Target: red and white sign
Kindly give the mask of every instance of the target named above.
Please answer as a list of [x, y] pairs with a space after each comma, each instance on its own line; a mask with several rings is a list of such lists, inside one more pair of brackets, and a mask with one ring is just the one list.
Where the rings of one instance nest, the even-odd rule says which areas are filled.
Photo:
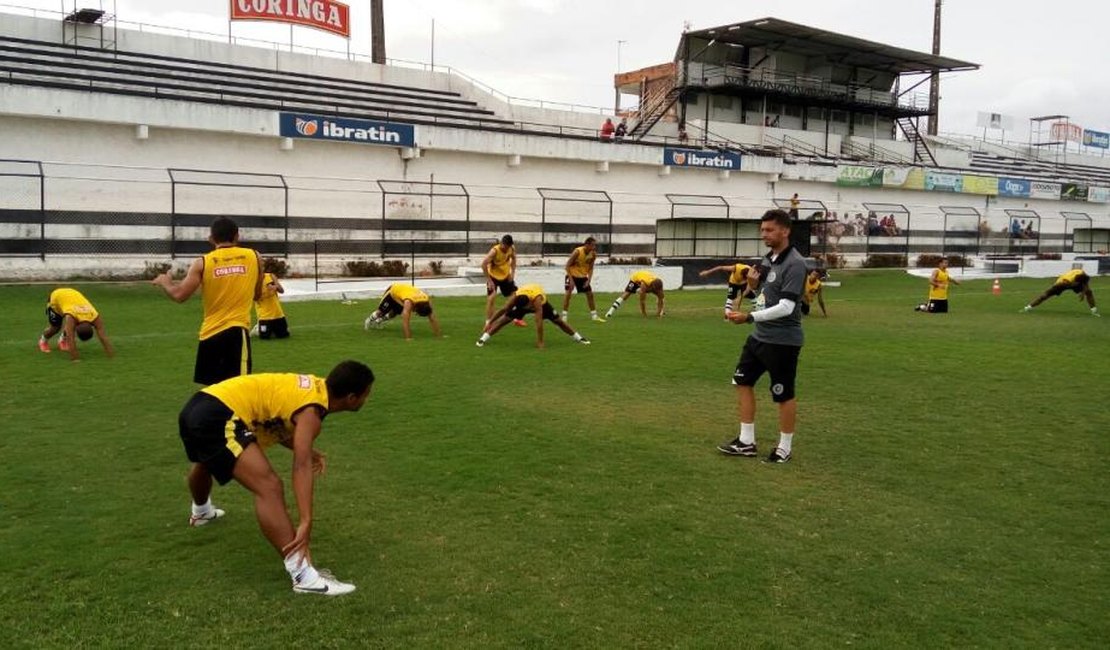
[[230, 20], [257, 20], [283, 22], [311, 27], [334, 33], [349, 38], [350, 33], [349, 10], [348, 5], [332, 0], [230, 0]]
[[1051, 138], [1058, 140], [1067, 140], [1079, 143], [1082, 142], [1082, 126], [1065, 122], [1056, 122], [1051, 124]]

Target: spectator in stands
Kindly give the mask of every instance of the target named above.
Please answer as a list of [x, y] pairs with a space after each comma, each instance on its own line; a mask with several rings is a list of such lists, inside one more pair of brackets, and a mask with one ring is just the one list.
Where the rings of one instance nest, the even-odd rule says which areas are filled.
[[680, 123], [678, 127], [678, 139], [680, 143], [686, 143], [688, 140], [688, 135], [684, 123]]
[[1011, 238], [1018, 239], [1022, 238], [1022, 226], [1017, 218], [1013, 218], [1010, 225], [1010, 234]]
[[627, 134], [628, 129], [627, 124], [627, 118], [622, 118], [620, 122], [616, 127], [614, 134], [615, 140], [619, 142], [623, 140]]
[[800, 199], [798, 194], [794, 193], [791, 198], [790, 201], [789, 215], [792, 220], [797, 220], [799, 216]]
[[615, 131], [615, 127], [611, 118], [606, 118], [606, 119], [600, 130], [600, 139], [604, 142], [611, 142]]
[[882, 229], [878, 219], [874, 212], [869, 212], [866, 222], [866, 232], [868, 237], [882, 235]]
[[1037, 232], [1033, 228], [1033, 223], [1031, 218], [1026, 224], [1022, 234], [1024, 239], [1035, 239], [1037, 236]]

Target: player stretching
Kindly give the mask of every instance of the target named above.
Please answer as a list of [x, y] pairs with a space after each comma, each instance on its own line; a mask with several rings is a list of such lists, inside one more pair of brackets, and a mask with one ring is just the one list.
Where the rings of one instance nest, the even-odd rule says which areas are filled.
[[95, 307], [79, 291], [69, 288], [59, 288], [50, 293], [46, 310], [48, 325], [40, 336], [38, 346], [41, 351], [47, 353], [51, 351], [49, 340], [61, 330], [62, 334], [59, 340], [59, 349], [68, 352], [71, 361], [79, 361], [76, 339], [87, 342], [95, 333], [109, 358], [114, 356], [114, 349], [105, 332], [103, 321]]
[[655, 295], [657, 301], [656, 316], [661, 318], [664, 314], [664, 297], [663, 282], [652, 273], [643, 270], [633, 273], [621, 296], [616, 298], [604, 317], [611, 318], [624, 302], [634, 293], [639, 293], [639, 305], [642, 316], [646, 317], [646, 296], [649, 292]]
[[809, 315], [814, 298], [816, 298], [820, 307], [823, 316], [827, 318], [827, 313], [823, 297], [823, 284], [821, 278], [822, 272], [818, 269], [814, 269], [807, 275], [802, 299], [801, 308], [803, 315]]
[[486, 278], [487, 289], [486, 320], [487, 327], [493, 318], [494, 308], [495, 292], [499, 290], [503, 297], [508, 298], [514, 294], [517, 288], [515, 282], [515, 275], [517, 263], [512, 235], [506, 234], [501, 238], [500, 243], [493, 246], [482, 261], [481, 267]]
[[529, 313], [534, 314], [538, 348], [544, 348], [543, 320], [549, 320], [578, 343], [589, 345], [590, 341], [575, 331], [557, 314], [548, 301], [540, 285], [531, 284], [520, 287], [508, 304], [497, 312], [476, 343], [477, 347], [483, 347], [498, 331], [511, 322], [521, 319]]
[[411, 340], [412, 336], [410, 324], [412, 313], [415, 312], [418, 316], [427, 317], [434, 336], [438, 337], [442, 336], [436, 315], [433, 310], [430, 296], [409, 284], [396, 283], [389, 286], [376, 310], [364, 321], [364, 330], [373, 327], [380, 328], [384, 323], [398, 315], [402, 315], [402, 329], [405, 340]]
[[284, 288], [275, 275], [267, 272], [263, 274], [261, 296], [255, 303], [255, 308], [258, 320], [251, 334], [257, 334], [260, 339], [276, 338], [281, 339], [290, 337], [288, 324], [278, 296], [284, 293]]
[[1081, 269], [1074, 269], [1059, 276], [1053, 285], [1021, 310], [1023, 312], [1028, 312], [1049, 298], [1061, 295], [1065, 291], [1070, 290], [1079, 295], [1079, 300], [1085, 299], [1093, 316], [1100, 317], [1090, 285], [1091, 278]]
[[724, 307], [725, 316], [737, 305], [737, 297], [752, 299], [756, 296], [754, 290], [748, 286], [747, 279], [751, 266], [739, 262], [738, 263], [714, 267], [700, 272], [699, 277], [707, 277], [714, 273], [720, 272], [729, 273], [728, 284], [728, 290]]
[[948, 274], [948, 259], [941, 259], [931, 276], [929, 282], [928, 303], [915, 306], [915, 311], [930, 313], [948, 313], [948, 292], [950, 283], [959, 285], [960, 283]]
[[796, 412], [795, 381], [798, 361], [804, 338], [801, 323], [800, 299], [806, 279], [806, 264], [804, 259], [790, 244], [791, 219], [786, 212], [777, 209], [766, 212], [761, 219], [760, 235], [771, 251], [749, 275], [760, 287], [755, 312], [733, 311], [728, 317], [734, 324], [755, 323], [754, 333], [747, 338], [733, 377], [738, 396], [740, 431], [737, 437], [717, 446], [722, 453], [739, 456], [756, 456], [754, 385], [765, 371], [770, 373], [772, 400], [778, 404], [780, 436], [778, 445], [767, 458], [768, 463], [786, 463], [792, 459], [792, 438], [795, 430]]
[[591, 282], [597, 255], [596, 238], [588, 237], [582, 246], [576, 247], [572, 252], [565, 265], [565, 291], [561, 316], [563, 320], [567, 320], [569, 307], [573, 291], [586, 294], [591, 320], [601, 322], [605, 322], [597, 313], [594, 295], [592, 289]]

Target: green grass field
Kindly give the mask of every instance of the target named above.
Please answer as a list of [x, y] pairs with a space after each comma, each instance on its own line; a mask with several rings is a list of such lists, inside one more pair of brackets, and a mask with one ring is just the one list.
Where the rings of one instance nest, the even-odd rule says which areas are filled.
[[[397, 321], [382, 331], [363, 332], [361, 321], [373, 304], [287, 303], [293, 339], [255, 343], [255, 371], [327, 372], [338, 359], [369, 362], [379, 379], [364, 411], [329, 417], [318, 446], [329, 454], [329, 472], [317, 485], [313, 556], [359, 590], [337, 600], [294, 595], [279, 560], [260, 536], [247, 491], [233, 484], [215, 491], [214, 499], [229, 515], [214, 525], [191, 530], [176, 414], [189, 396], [200, 301], [177, 306], [146, 285], [76, 284], [99, 307], [119, 354], [110, 361], [92, 340], [79, 364], [35, 348], [49, 286], [0, 286], [3, 313], [0, 502], [0, 618], [7, 647], [231, 647], [552, 648], [865, 647], [1104, 647], [1110, 636], [1110, 365], [1110, 318], [1093, 319], [1070, 292], [1025, 315], [1016, 313], [1048, 280], [1008, 280], [997, 298], [983, 281], [956, 287], [948, 316], [916, 314], [926, 283], [897, 272], [839, 273], [843, 286], [825, 291], [831, 318], [808, 318], [799, 379], [799, 423], [793, 463], [781, 467], [717, 454], [715, 445], [736, 432], [732, 369], [749, 327], [725, 324], [719, 316], [723, 290], [671, 292], [665, 320], [640, 319], [632, 302], [606, 325], [585, 322], [584, 300], [576, 296], [571, 319], [595, 344], [581, 347], [550, 327], [547, 350], [535, 350], [533, 330], [506, 328], [484, 350], [473, 347], [482, 322], [479, 298], [437, 300], [447, 339], [433, 340], [424, 321], [415, 323], [416, 341], [404, 342]], [[761, 456], [777, 442], [776, 417], [764, 381], [758, 389]], [[289, 452], [278, 447], [269, 452], [289, 491]], [[1095, 279], [1095, 295], [1110, 301], [1110, 281]]]

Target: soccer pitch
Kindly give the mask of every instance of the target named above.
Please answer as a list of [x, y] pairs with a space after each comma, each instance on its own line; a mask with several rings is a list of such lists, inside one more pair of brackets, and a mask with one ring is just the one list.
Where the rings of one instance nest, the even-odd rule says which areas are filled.
[[[1070, 292], [1025, 315], [1017, 310], [1052, 281], [1010, 279], [994, 297], [986, 280], [953, 287], [950, 315], [925, 315], [911, 309], [924, 300], [926, 281], [895, 272], [836, 272], [844, 286], [825, 290], [830, 318], [808, 317], [799, 373], [799, 421], [792, 463], [779, 466], [718, 454], [716, 444], [736, 434], [735, 393], [728, 381], [749, 327], [722, 322], [723, 290], [669, 292], [665, 319], [641, 318], [634, 298], [607, 324], [588, 323], [584, 298], [575, 295], [570, 322], [594, 342], [587, 348], [547, 326], [547, 349], [534, 349], [534, 329], [507, 328], [478, 350], [483, 307], [478, 297], [435, 300], [447, 338], [434, 340], [424, 319], [414, 318], [415, 341], [404, 342], [397, 322], [365, 333], [360, 325], [375, 301], [287, 303], [292, 339], [254, 342], [256, 370], [325, 373], [340, 359], [354, 358], [370, 364], [378, 378], [365, 409], [328, 418], [316, 446], [328, 454], [328, 474], [317, 483], [312, 552], [317, 564], [358, 585], [356, 593], [335, 599], [294, 595], [281, 563], [259, 533], [249, 493], [234, 483], [213, 493], [228, 516], [206, 528], [187, 528], [186, 460], [177, 432], [176, 416], [190, 394], [200, 303], [172, 304], [150, 285], [74, 284], [99, 308], [118, 355], [107, 360], [95, 340], [83, 344], [81, 363], [35, 349], [50, 285], [1, 287], [4, 436], [0, 436], [0, 541], [6, 572], [0, 587], [0, 617], [7, 647], [136, 647], [211, 646], [599, 648], [658, 647], [1103, 647], [1110, 635], [1110, 407], [1110, 318], [1094, 319]], [[760, 457], [778, 440], [766, 378], [757, 386]], [[289, 451], [275, 447], [269, 454], [289, 491]], [[1110, 302], [1110, 282], [1097, 277], [1091, 285], [1098, 299]], [[603, 311], [613, 296], [597, 296]]]

